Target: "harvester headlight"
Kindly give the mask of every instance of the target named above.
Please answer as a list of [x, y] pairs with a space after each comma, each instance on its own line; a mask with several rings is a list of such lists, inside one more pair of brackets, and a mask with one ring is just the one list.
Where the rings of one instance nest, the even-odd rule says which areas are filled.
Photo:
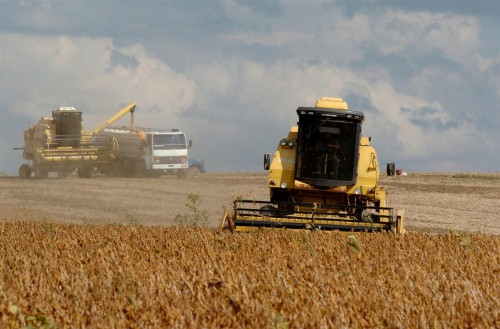
[[354, 192], [354, 194], [359, 195], [361, 194], [361, 192], [359, 188], [356, 188]]
[[284, 138], [280, 142], [281, 147], [285, 147], [292, 148], [294, 145], [294, 140], [288, 140]]
[[280, 187], [284, 189], [287, 188], [287, 183], [286, 182], [282, 182], [280, 185]]

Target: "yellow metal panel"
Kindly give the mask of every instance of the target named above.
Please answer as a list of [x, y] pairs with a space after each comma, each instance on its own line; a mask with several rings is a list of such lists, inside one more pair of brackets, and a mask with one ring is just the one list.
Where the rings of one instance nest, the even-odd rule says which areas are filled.
[[348, 105], [342, 98], [326, 97], [322, 97], [316, 101], [315, 107], [320, 108], [326, 108], [337, 109], [348, 110]]
[[277, 187], [281, 186], [281, 183], [285, 182], [288, 188], [293, 187], [295, 174], [294, 176], [295, 167], [297, 142], [297, 133], [298, 129], [296, 126], [292, 126], [288, 135], [286, 139], [295, 142], [293, 147], [284, 146], [278, 145], [277, 149], [272, 160], [269, 173], [269, 178], [268, 183], [270, 187]]

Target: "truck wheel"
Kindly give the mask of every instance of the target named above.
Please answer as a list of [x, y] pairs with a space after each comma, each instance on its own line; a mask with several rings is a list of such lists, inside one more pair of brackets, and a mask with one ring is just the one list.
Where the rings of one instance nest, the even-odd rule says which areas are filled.
[[201, 170], [196, 166], [191, 166], [188, 170], [188, 174], [186, 175], [190, 178], [197, 177], [201, 172]]
[[136, 163], [136, 177], [147, 177], [147, 166], [145, 161], [143, 160]]
[[188, 173], [188, 169], [184, 170], [179, 170], [177, 173], [177, 178], [186, 178]]
[[21, 178], [30, 178], [32, 174], [32, 168], [27, 164], [22, 164], [19, 168], [19, 174]]

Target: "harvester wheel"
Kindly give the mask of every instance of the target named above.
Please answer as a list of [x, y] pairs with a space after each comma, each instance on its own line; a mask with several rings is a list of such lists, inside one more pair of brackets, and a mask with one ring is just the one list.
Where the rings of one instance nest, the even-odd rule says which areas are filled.
[[22, 164], [19, 168], [19, 174], [21, 178], [30, 178], [32, 174], [32, 167], [27, 164]]
[[61, 178], [67, 178], [69, 174], [69, 172], [67, 170], [63, 169], [59, 170], [58, 171], [58, 177]]
[[81, 178], [91, 178], [92, 172], [92, 168], [90, 167], [82, 167], [78, 168], [78, 176]]
[[35, 178], [40, 179], [46, 179], [48, 176], [48, 170], [41, 165], [37, 165], [35, 168]]
[[37, 155], [33, 160], [32, 166], [33, 164], [33, 170], [35, 174], [35, 178], [40, 179], [44, 179], [48, 177], [48, 170], [44, 165], [40, 164], [42, 162], [39, 155]]

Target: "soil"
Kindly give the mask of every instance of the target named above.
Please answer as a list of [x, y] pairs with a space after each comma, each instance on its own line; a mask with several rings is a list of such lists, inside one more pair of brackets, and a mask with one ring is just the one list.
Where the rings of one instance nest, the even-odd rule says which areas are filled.
[[[50, 177], [46, 179], [22, 179], [18, 177], [0, 177], [0, 220], [43, 221], [82, 224], [95, 224], [108, 223], [154, 225], [177, 225], [181, 217], [192, 218], [193, 210], [189, 195], [199, 197], [197, 207], [205, 219], [202, 224], [217, 228], [225, 211], [232, 209], [232, 200], [238, 197], [260, 200], [269, 200], [266, 174], [242, 173], [206, 173], [184, 179], [168, 176], [157, 178], [111, 178], [97, 175], [89, 179], [72, 176], [65, 178]], [[382, 176], [380, 184], [388, 189], [390, 206], [398, 210], [405, 210], [405, 227], [407, 232], [416, 231], [443, 233], [451, 230], [500, 234], [500, 174], [455, 175], [451, 174], [410, 174], [406, 176]]]

